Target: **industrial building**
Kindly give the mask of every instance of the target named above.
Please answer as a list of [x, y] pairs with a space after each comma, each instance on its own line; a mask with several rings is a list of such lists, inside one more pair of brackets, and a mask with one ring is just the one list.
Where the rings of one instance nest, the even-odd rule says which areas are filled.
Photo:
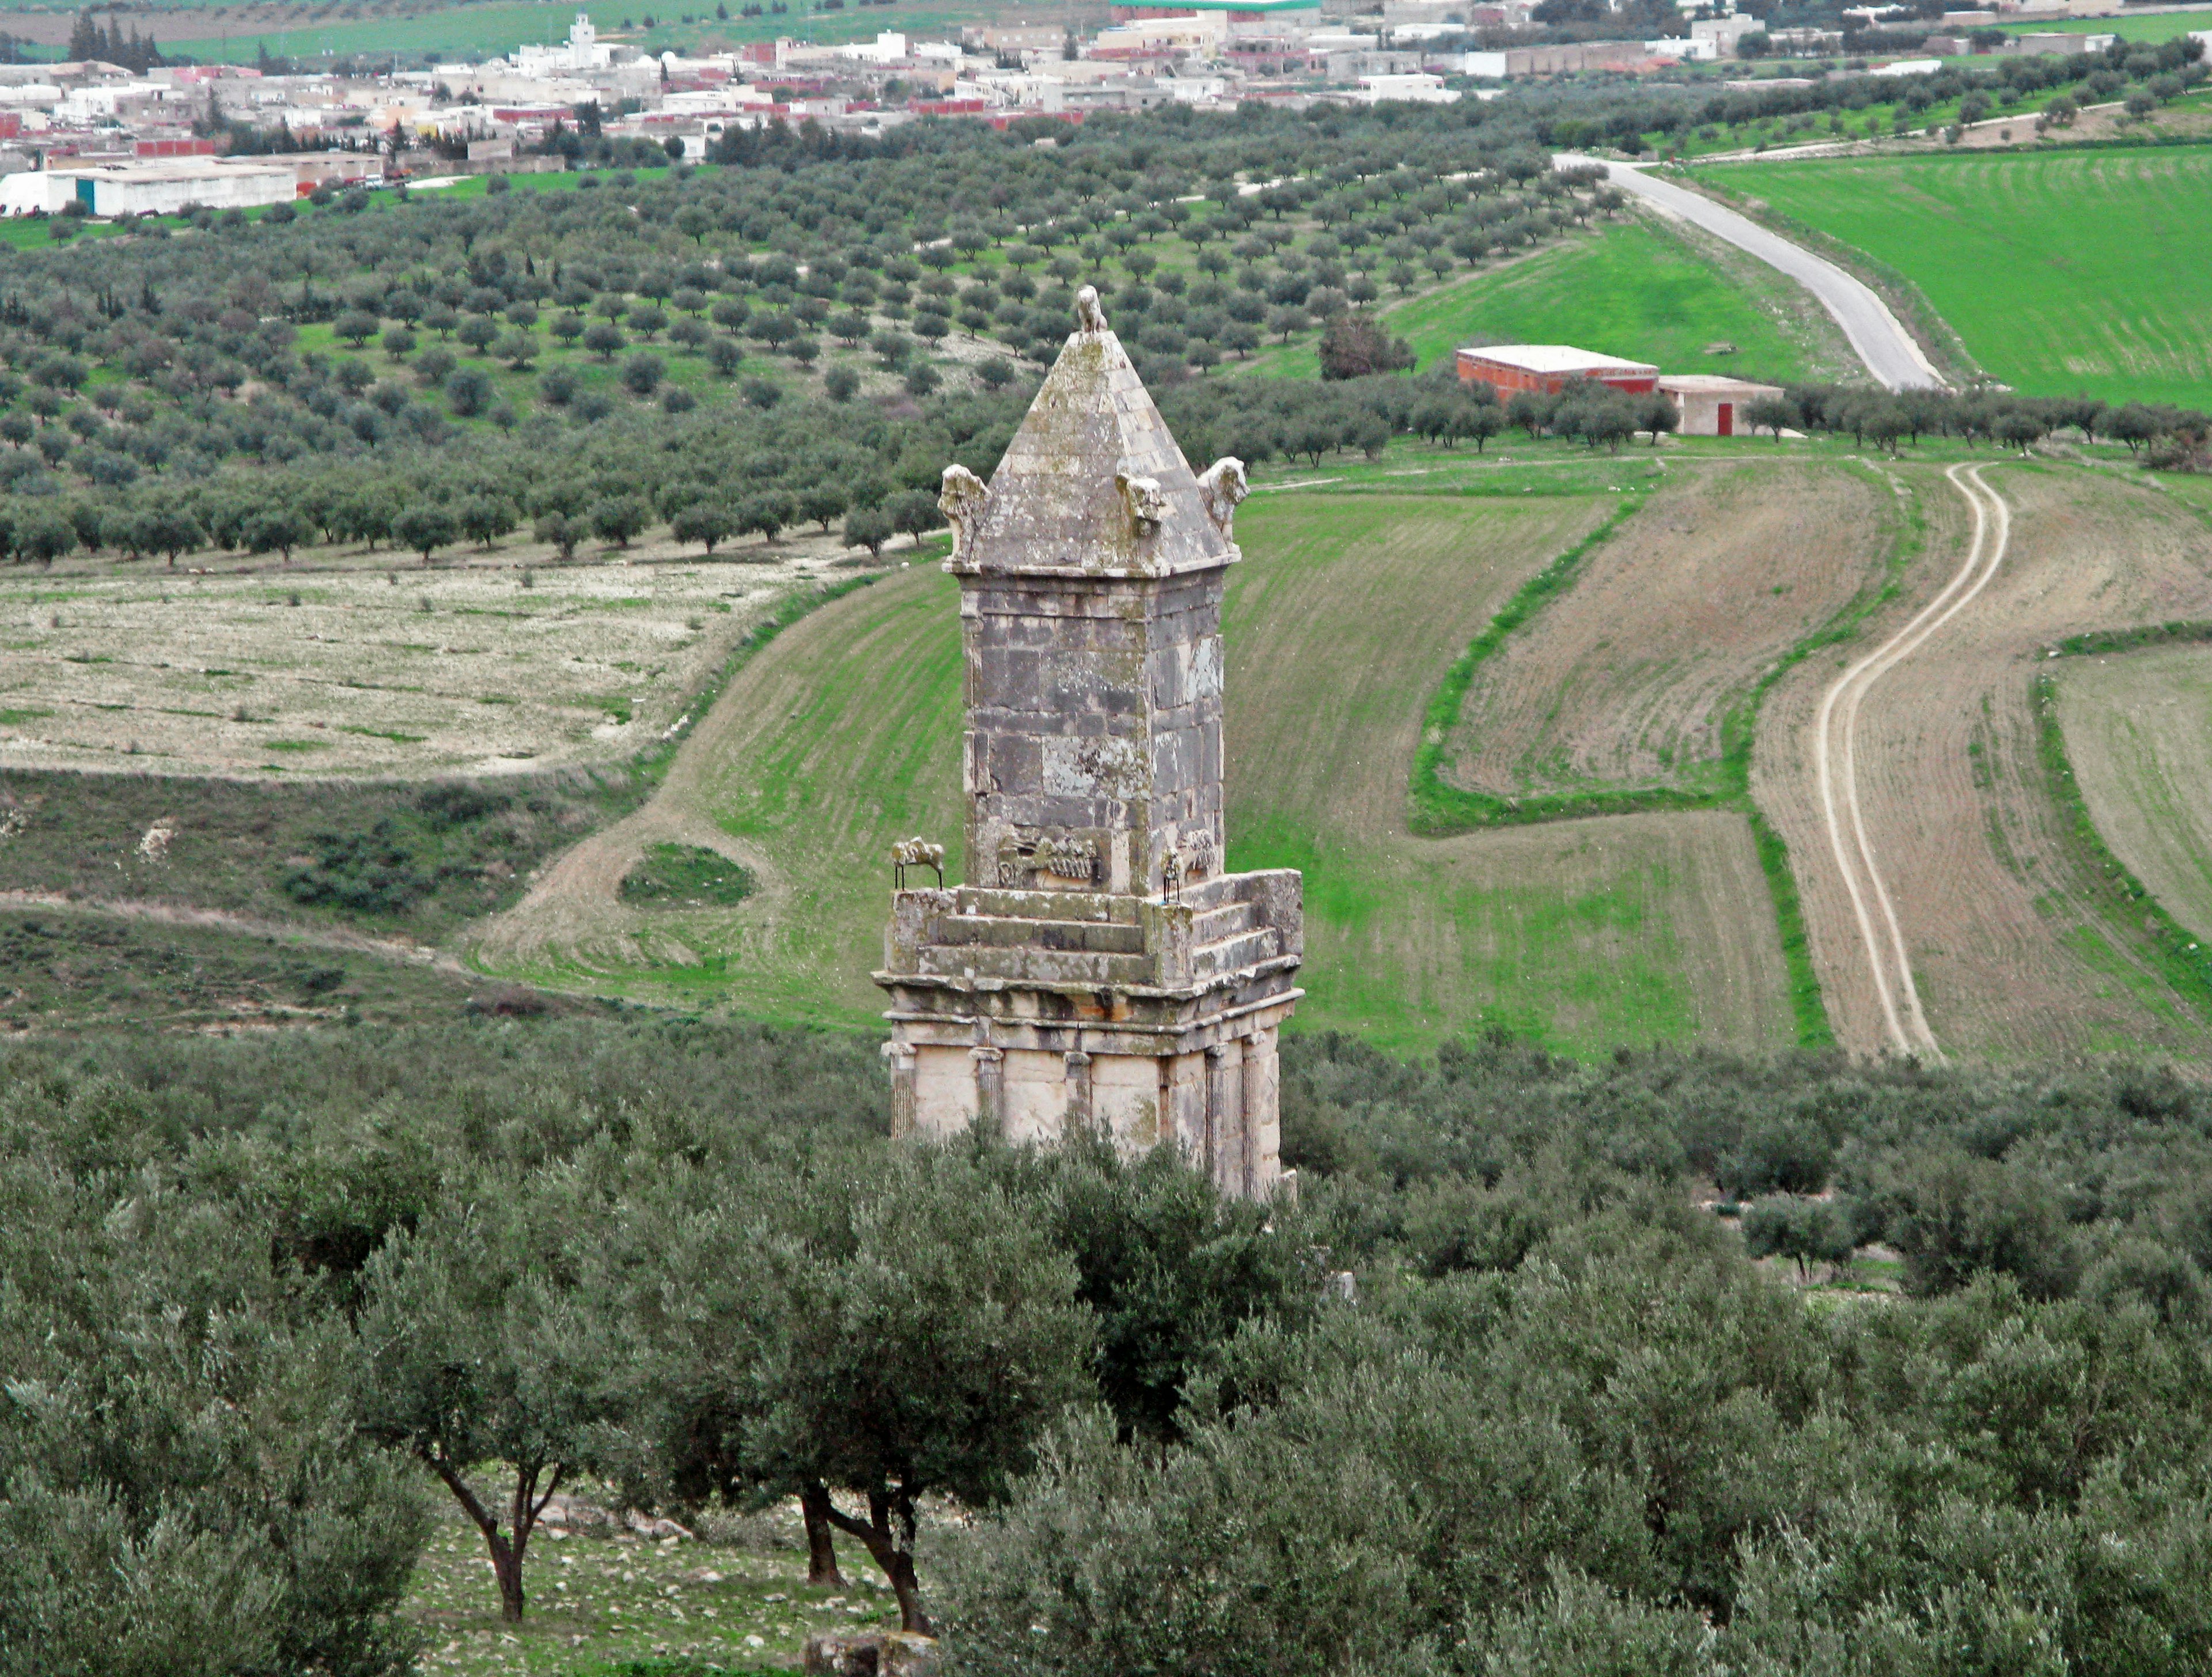
[[90, 216], [109, 217], [152, 213], [175, 214], [194, 205], [215, 209], [246, 208], [292, 201], [301, 191], [299, 172], [288, 162], [204, 156], [137, 159], [19, 173], [0, 177], [0, 215], [58, 214], [72, 203], [81, 204]]
[[1554, 394], [1577, 380], [1592, 380], [1629, 394], [1647, 394], [1656, 387], [1659, 374], [1656, 366], [1600, 355], [1565, 345], [1522, 344], [1459, 349], [1455, 361], [1459, 378], [1464, 382], [1487, 382], [1503, 401], [1522, 391]]

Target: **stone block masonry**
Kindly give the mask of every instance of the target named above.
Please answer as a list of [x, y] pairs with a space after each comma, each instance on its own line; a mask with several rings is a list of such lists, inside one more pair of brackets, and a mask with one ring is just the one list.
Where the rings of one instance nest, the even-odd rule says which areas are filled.
[[1079, 323], [988, 487], [962, 467], [947, 469], [941, 503], [953, 525], [965, 655], [967, 886], [895, 890], [881, 984], [890, 994], [895, 1132], [945, 1136], [980, 1121], [1016, 1141], [1051, 1142], [1077, 1127], [1097, 1128], [1132, 1150], [1173, 1142], [1230, 1193], [1265, 1198], [1279, 1180], [1277, 1034], [1301, 993], [1293, 985], [1302, 953], [1301, 881], [1297, 872], [1225, 873], [1221, 601], [1244, 474], [1233, 459], [1194, 475], [1087, 288], [1079, 299]]

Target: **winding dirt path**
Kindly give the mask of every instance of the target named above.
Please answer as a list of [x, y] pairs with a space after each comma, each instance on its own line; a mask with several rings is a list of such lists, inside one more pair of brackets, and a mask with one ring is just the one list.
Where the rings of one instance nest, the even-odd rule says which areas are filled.
[[1982, 480], [1977, 465], [1959, 465], [1944, 474], [1970, 504], [1973, 532], [1963, 564], [1942, 592], [1878, 649], [1849, 667], [1821, 697], [1814, 743], [1814, 769], [1823, 825], [1847, 892], [1881, 1012], [1888, 1046], [1903, 1054], [1925, 1054], [1941, 1061], [1943, 1053], [1927, 1023], [1893, 900], [1883, 878], [1861, 805], [1856, 770], [1857, 723], [1863, 700], [1882, 677], [1919, 648], [1984, 589], [2001, 565], [2009, 540], [2009, 512], [2004, 501]]

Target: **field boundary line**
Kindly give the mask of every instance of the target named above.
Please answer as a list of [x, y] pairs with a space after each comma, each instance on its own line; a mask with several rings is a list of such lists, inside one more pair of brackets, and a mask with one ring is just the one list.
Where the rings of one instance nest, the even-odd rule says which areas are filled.
[[1610, 538], [1649, 496], [1649, 487], [1641, 483], [1624, 492], [1621, 501], [1607, 517], [1518, 588], [1447, 671], [1425, 709], [1422, 736], [1412, 763], [1410, 829], [1420, 836], [1446, 837], [1474, 828], [1564, 818], [1571, 815], [1638, 813], [1656, 809], [1705, 808], [1708, 796], [1672, 788], [1632, 789], [1620, 793], [1571, 793], [1522, 801], [1503, 799], [1445, 784], [1440, 774], [1445, 744], [1479, 666], [1550, 598], [1565, 591], [1583, 560]]
[[[1968, 501], [1974, 519], [1966, 559], [1941, 592], [1884, 644], [1846, 669], [1824, 694], [1815, 719], [1814, 775], [1823, 823], [1850, 898], [1891, 1046], [1904, 1054], [1924, 1052], [1942, 1062], [1943, 1053], [1927, 1023], [1893, 900], [1881, 875], [1857, 793], [1856, 731], [1860, 708], [1872, 688], [1972, 602], [1994, 577], [2009, 544], [2009, 505], [1980, 477], [1981, 465], [1960, 463], [1944, 473]], [[1870, 898], [1881, 913], [1893, 970], [1886, 970], [1882, 947], [1867, 905]], [[1850, 831], [1849, 850], [1838, 814], [1836, 787], [1839, 777]], [[1837, 772], [1831, 742], [1840, 702], [1840, 767]]]

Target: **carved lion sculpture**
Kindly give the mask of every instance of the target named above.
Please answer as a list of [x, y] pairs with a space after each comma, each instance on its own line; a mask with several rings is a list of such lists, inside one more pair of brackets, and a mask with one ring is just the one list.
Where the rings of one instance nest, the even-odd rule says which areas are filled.
[[945, 853], [944, 845], [927, 842], [918, 836], [895, 842], [890, 848], [895, 873], [895, 889], [904, 890], [906, 872], [908, 867], [927, 866], [934, 870], [939, 885], [943, 884], [943, 866]]
[[1075, 300], [1079, 330], [1087, 333], [1103, 332], [1108, 329], [1107, 321], [1101, 307], [1097, 291], [1093, 286], [1085, 285], [1079, 290]]
[[1156, 534], [1166, 513], [1166, 495], [1157, 478], [1133, 476], [1125, 471], [1116, 473], [1115, 484], [1121, 494], [1135, 533], [1141, 537]]
[[1198, 479], [1208, 514], [1224, 538], [1233, 539], [1233, 520], [1237, 506], [1249, 494], [1244, 462], [1234, 457], [1224, 457], [1212, 464]]
[[980, 520], [989, 495], [988, 486], [969, 469], [956, 464], [944, 469], [938, 503], [954, 531], [954, 559], [963, 557], [969, 549], [975, 527]]

